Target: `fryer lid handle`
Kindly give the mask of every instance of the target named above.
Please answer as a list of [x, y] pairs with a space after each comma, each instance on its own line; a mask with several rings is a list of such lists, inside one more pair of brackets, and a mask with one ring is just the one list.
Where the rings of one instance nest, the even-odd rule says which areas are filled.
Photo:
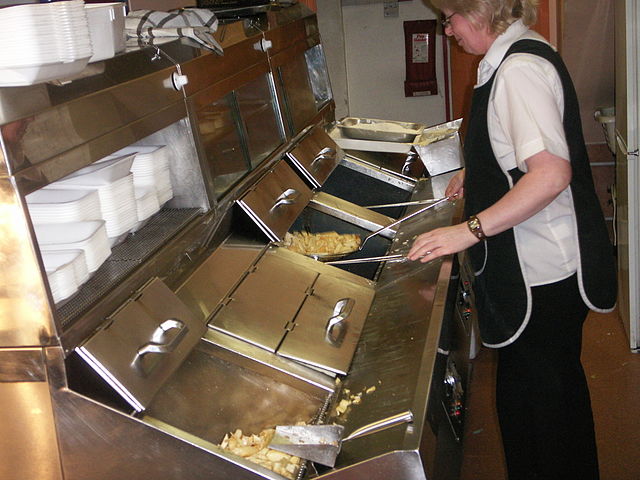
[[318, 153], [312, 161], [311, 163], [312, 165], [318, 161], [325, 159], [330, 159], [335, 160], [336, 152], [337, 154], [336, 150], [330, 147], [325, 147]]
[[326, 329], [328, 334], [334, 326], [342, 322], [347, 319], [352, 312], [355, 302], [354, 298], [345, 298], [338, 300], [334, 307], [332, 316], [328, 320]]
[[[146, 374], [145, 370], [141, 362], [144, 356], [151, 353], [166, 354], [173, 351], [186, 335], [189, 330], [188, 326], [182, 321], [178, 319], [167, 319], [158, 326], [154, 331], [149, 342], [139, 347], [131, 364], [135, 368], [142, 373]], [[166, 334], [172, 330], [179, 330], [177, 334], [169, 341], [166, 340]]]
[[300, 194], [297, 190], [292, 188], [288, 188], [281, 194], [278, 197], [273, 205], [270, 210], [272, 211], [281, 206], [282, 205], [290, 205], [295, 203], [300, 195]]

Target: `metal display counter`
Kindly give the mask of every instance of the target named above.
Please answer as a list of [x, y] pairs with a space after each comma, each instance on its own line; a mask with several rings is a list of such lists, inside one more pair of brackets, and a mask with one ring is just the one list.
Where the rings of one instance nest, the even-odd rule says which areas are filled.
[[[218, 57], [183, 39], [157, 45], [145, 45], [94, 65], [81, 79], [0, 91], [0, 101], [11, 106], [0, 119], [0, 204], [3, 208], [0, 331], [0, 403], [7, 413], [1, 422], [0, 478], [60, 480], [140, 479], [282, 479], [283, 475], [220, 447], [224, 435], [240, 428], [249, 435], [282, 423], [339, 423], [349, 431], [402, 412], [411, 412], [412, 420], [344, 443], [333, 469], [302, 461], [289, 478], [386, 478], [452, 480], [458, 476], [473, 314], [465, 273], [454, 256], [426, 264], [407, 262], [373, 264], [367, 273], [323, 263], [285, 248], [281, 242], [286, 232], [312, 227], [309, 218], [365, 235], [393, 221], [387, 212], [368, 209], [365, 204], [441, 197], [447, 175], [431, 178], [410, 176], [349, 159], [324, 132], [335, 119], [315, 15], [299, 4], [222, 25], [216, 35], [226, 54]], [[131, 144], [167, 146], [174, 197], [141, 228], [113, 247], [109, 258], [71, 298], [55, 303], [26, 196]], [[460, 220], [461, 202], [442, 205], [386, 231], [379, 245], [383, 254], [405, 254], [417, 233]], [[186, 75], [189, 83], [176, 89], [173, 76]], [[353, 193], [365, 185], [370, 192], [361, 198]], [[415, 211], [409, 207], [396, 211], [395, 216]], [[33, 88], [41, 92], [34, 103]]]

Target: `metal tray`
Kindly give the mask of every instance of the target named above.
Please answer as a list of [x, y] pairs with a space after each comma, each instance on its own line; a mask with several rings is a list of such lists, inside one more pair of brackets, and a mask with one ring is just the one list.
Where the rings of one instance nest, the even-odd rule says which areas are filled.
[[355, 139], [392, 142], [409, 143], [413, 142], [418, 134], [426, 127], [422, 124], [373, 119], [351, 117], [347, 117], [337, 123], [337, 127], [347, 136]]

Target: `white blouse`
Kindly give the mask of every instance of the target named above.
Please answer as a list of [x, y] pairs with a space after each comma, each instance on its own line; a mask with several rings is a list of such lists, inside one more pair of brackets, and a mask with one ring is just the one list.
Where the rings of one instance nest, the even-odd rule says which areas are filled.
[[[522, 53], [512, 55], [500, 66], [501, 59], [512, 44], [521, 39], [532, 39], [549, 43], [518, 20], [496, 39], [479, 65], [477, 87], [487, 83], [499, 65], [489, 101], [487, 123], [493, 151], [511, 185], [512, 179], [506, 172], [517, 167], [523, 172], [528, 172], [525, 160], [535, 154], [545, 150], [568, 161], [569, 155], [562, 122], [564, 106], [563, 91], [559, 75], [549, 61], [535, 55]], [[547, 206], [535, 215], [513, 228], [524, 277], [529, 286], [548, 284], [567, 278], [576, 272], [579, 258], [576, 220], [571, 192], [569, 187]]]

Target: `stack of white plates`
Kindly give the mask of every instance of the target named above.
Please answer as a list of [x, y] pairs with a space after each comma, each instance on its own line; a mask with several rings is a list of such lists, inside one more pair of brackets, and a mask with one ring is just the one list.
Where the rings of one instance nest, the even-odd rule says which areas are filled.
[[106, 230], [112, 246], [119, 242], [138, 222], [138, 218], [133, 175], [129, 172], [133, 159], [133, 155], [125, 155], [92, 164], [56, 182], [49, 184], [45, 189], [54, 190], [69, 189], [96, 190], [99, 198], [101, 217], [106, 223]]
[[16, 86], [29, 85], [72, 75], [81, 71], [87, 64], [93, 53], [87, 18], [83, 0], [69, 0], [47, 3], [20, 5], [0, 9], [0, 43], [3, 47], [0, 51], [0, 86]]
[[49, 251], [83, 250], [87, 268], [89, 272], [95, 272], [112, 253], [107, 235], [104, 221], [87, 221], [80, 222], [53, 224], [35, 224], [34, 228], [39, 247], [44, 256]]
[[148, 146], [138, 145], [133, 145], [117, 152], [118, 155], [135, 153], [135, 158], [131, 167], [131, 171], [134, 176], [134, 183], [136, 187], [145, 187], [152, 186], [156, 189], [156, 193], [160, 207], [173, 197], [173, 192], [170, 173], [168, 148], [163, 145]]
[[83, 250], [63, 250], [59, 251], [48, 251], [42, 252], [42, 258], [55, 304], [66, 299], [76, 293], [80, 286], [89, 279], [89, 273], [84, 252]]
[[101, 220], [100, 202], [97, 190], [55, 190], [41, 189], [26, 196], [29, 212], [34, 223], [58, 223], [73, 222], [89, 220]]

